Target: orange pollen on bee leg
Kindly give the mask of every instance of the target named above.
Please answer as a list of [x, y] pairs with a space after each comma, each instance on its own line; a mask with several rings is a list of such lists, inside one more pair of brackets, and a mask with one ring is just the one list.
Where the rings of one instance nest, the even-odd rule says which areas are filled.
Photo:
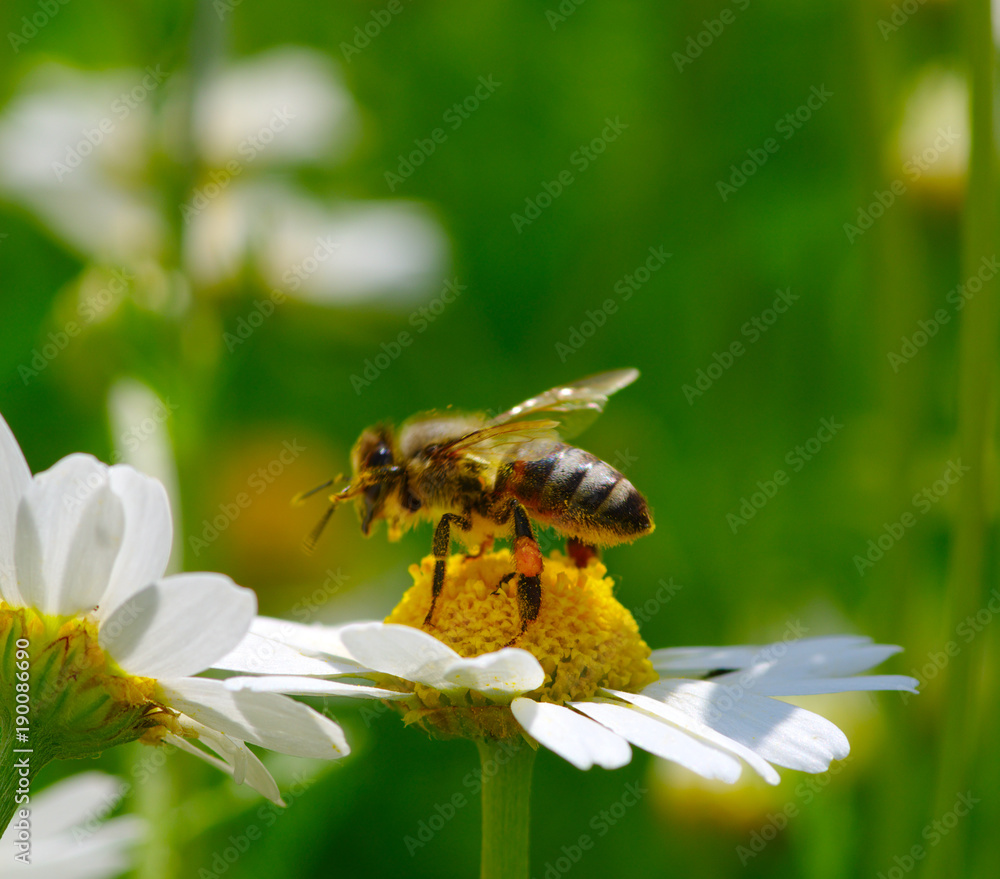
[[515, 568], [519, 573], [529, 577], [538, 576], [542, 569], [543, 560], [539, 545], [529, 537], [520, 537], [515, 540], [514, 547], [514, 554]]

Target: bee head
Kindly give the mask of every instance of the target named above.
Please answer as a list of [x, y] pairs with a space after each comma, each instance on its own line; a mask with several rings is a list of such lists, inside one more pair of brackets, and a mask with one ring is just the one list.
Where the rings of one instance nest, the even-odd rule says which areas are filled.
[[[353, 475], [349, 484], [330, 496], [330, 505], [323, 517], [305, 540], [306, 552], [312, 552], [320, 536], [338, 504], [357, 497], [362, 533], [368, 536], [373, 523], [383, 517], [386, 500], [396, 488], [404, 474], [404, 468], [398, 461], [392, 429], [386, 425], [378, 425], [364, 431], [352, 449], [351, 458]], [[297, 496], [295, 502], [299, 502], [319, 491], [342, 480], [342, 475]], [[399, 528], [397, 523], [390, 522], [390, 539], [398, 539]]]
[[364, 431], [351, 452], [353, 475], [350, 493], [359, 495], [358, 508], [362, 523], [362, 531], [367, 537], [374, 521], [381, 517], [386, 499], [399, 482], [403, 469], [396, 459], [394, 435], [388, 425], [378, 425]]

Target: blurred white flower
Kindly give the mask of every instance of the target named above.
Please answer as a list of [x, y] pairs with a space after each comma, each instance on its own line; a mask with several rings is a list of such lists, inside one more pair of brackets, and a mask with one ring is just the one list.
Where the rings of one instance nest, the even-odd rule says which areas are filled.
[[155, 197], [144, 177], [152, 139], [153, 110], [148, 97], [163, 85], [162, 73], [133, 70], [92, 73], [49, 62], [31, 72], [0, 117], [0, 192], [26, 206], [73, 250], [96, 261], [135, 263], [159, 255], [166, 224], [155, 209]]
[[[300, 48], [280, 47], [263, 54], [222, 67], [211, 76], [195, 98], [194, 115], [194, 136], [202, 160], [210, 167], [222, 167], [230, 158], [244, 159], [256, 150], [253, 161], [263, 165], [291, 162], [317, 161], [325, 163], [342, 157], [358, 138], [360, 127], [357, 109], [332, 62], [323, 54]], [[276, 137], [255, 147], [252, 141], [268, 130], [275, 113], [283, 113], [289, 119], [289, 137]]]
[[125, 783], [103, 773], [90, 771], [67, 778], [47, 788], [30, 799], [30, 848], [27, 861], [14, 859], [22, 851], [14, 845], [20, 830], [14, 823], [0, 836], [0, 879], [26, 876], [32, 879], [108, 879], [129, 870], [132, 859], [131, 851], [148, 831], [146, 823], [138, 817], [126, 815], [104, 820], [120, 801]]
[[965, 78], [956, 72], [931, 65], [922, 71], [905, 101], [897, 142], [897, 161], [902, 164], [904, 182], [918, 192], [949, 201], [957, 201], [963, 192], [967, 175], [970, 144], [970, 129], [968, 113], [968, 88]]
[[[33, 71], [0, 117], [0, 192], [31, 210], [71, 248], [90, 260], [132, 266], [160, 262], [171, 247], [172, 218], [162, 210], [181, 214], [181, 248], [183, 266], [196, 288], [218, 289], [237, 281], [248, 266], [266, 283], [290, 295], [325, 304], [378, 298], [390, 304], [430, 295], [444, 277], [449, 256], [447, 237], [431, 211], [417, 203], [394, 200], [367, 202], [316, 197], [281, 176], [303, 162], [324, 167], [344, 159], [360, 138], [360, 112], [328, 56], [305, 48], [287, 46], [219, 67], [198, 84], [191, 108], [186, 105], [186, 90], [161, 68], [92, 73], [50, 63]], [[164, 153], [179, 162], [193, 151], [198, 177], [180, 205], [165, 201], [176, 193], [156, 190], [169, 178], [161, 165]], [[181, 143], [189, 112], [191, 144]]]

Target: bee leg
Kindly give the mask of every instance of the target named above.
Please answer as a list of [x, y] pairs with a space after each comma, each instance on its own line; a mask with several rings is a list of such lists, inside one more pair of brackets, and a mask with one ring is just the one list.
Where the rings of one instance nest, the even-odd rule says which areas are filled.
[[515, 576], [516, 576], [516, 571], [508, 574], [501, 578], [495, 590], [490, 595], [495, 595], [500, 592], [501, 588]]
[[432, 586], [432, 598], [430, 607], [424, 621], [424, 625], [431, 625], [437, 599], [443, 587], [444, 581], [446, 560], [451, 544], [450, 526], [452, 522], [461, 529], [467, 531], [473, 526], [469, 517], [449, 513], [445, 513], [440, 519], [435, 529], [432, 546], [432, 552], [435, 558], [435, 565]]
[[524, 634], [529, 624], [536, 619], [540, 611], [541, 597], [540, 573], [543, 565], [541, 550], [534, 536], [531, 524], [524, 507], [519, 503], [513, 506], [514, 530], [514, 556], [515, 570], [519, 577], [517, 594], [521, 625], [520, 631], [512, 642]]
[[567, 554], [571, 561], [579, 568], [585, 568], [591, 560], [599, 557], [599, 553], [597, 548], [575, 538], [571, 538], [567, 540], [566, 548]]

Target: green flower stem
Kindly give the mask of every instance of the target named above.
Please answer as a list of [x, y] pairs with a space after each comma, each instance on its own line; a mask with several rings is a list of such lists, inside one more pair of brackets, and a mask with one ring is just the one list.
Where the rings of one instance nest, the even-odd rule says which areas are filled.
[[[993, 277], [967, 303], [962, 316], [959, 347], [958, 452], [969, 471], [958, 486], [959, 496], [948, 575], [948, 606], [946, 640], [953, 639], [956, 625], [988, 604], [993, 585], [986, 571], [985, 550], [992, 524], [993, 444], [997, 398], [998, 278]], [[993, 80], [995, 73], [990, 0], [966, 0], [964, 4], [964, 46], [970, 81], [971, 147], [963, 231], [962, 278], [975, 276], [983, 259], [992, 259], [1000, 255], [997, 239], [993, 130]], [[978, 796], [981, 777], [972, 771], [971, 760], [976, 750], [981, 707], [995, 698], [981, 688], [990, 635], [983, 633], [955, 654], [947, 671], [945, 726], [941, 740], [934, 818], [951, 809], [958, 794], [967, 790]], [[962, 822], [929, 851], [926, 876], [968, 875], [968, 822]]]
[[481, 879], [526, 879], [529, 875], [529, 837], [531, 776], [536, 751], [526, 743], [521, 741], [515, 748], [505, 749], [479, 742], [478, 746], [481, 760], [483, 791]]

